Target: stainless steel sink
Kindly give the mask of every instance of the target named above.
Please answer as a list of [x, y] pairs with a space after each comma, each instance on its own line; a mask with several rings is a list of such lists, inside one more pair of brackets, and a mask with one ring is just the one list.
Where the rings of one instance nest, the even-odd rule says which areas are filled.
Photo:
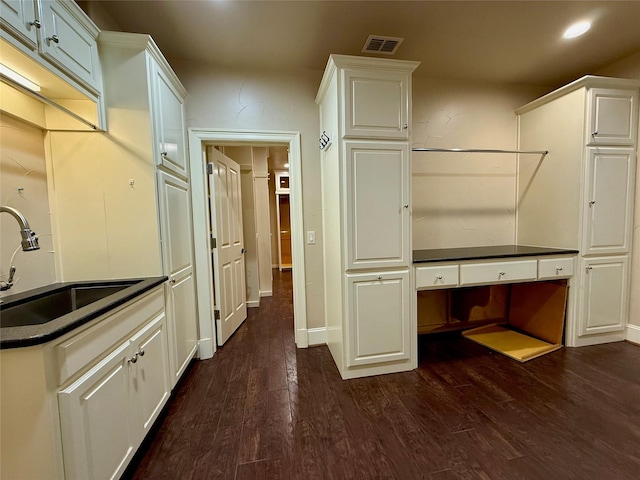
[[94, 282], [87, 284], [67, 284], [49, 291], [40, 292], [33, 295], [0, 304], [0, 328], [32, 325], [38, 325], [46, 323], [118, 292], [136, 283], [136, 281], [118, 281], [117, 283], [111, 282]]

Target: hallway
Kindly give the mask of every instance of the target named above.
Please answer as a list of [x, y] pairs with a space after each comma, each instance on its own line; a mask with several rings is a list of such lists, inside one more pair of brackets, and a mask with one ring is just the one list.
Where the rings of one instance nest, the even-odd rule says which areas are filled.
[[420, 338], [420, 368], [411, 372], [346, 381], [341, 380], [326, 346], [296, 350], [294, 343], [291, 272], [274, 271], [273, 296], [262, 298], [260, 308], [249, 309], [248, 319], [211, 360], [195, 362], [178, 387], [156, 430], [124, 477], [137, 479], [355, 479], [591, 479], [632, 480], [640, 469], [640, 347], [625, 343], [560, 350], [522, 365], [455, 335]]

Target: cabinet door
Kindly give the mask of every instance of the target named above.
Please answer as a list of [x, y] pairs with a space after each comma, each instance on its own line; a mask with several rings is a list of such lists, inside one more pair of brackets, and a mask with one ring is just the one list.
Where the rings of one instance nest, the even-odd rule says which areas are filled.
[[73, 384], [58, 393], [65, 472], [67, 478], [80, 479], [95, 479], [118, 478], [121, 474], [132, 456], [137, 445], [135, 432], [131, 431], [132, 400], [130, 371], [133, 366], [130, 362], [130, 348], [128, 342], [119, 347]]
[[344, 137], [349, 138], [370, 138], [408, 140], [410, 74], [402, 72], [379, 71], [351, 69], [344, 69], [345, 112]]
[[583, 255], [619, 253], [625, 253], [629, 251], [629, 245], [632, 228], [633, 190], [635, 171], [635, 155], [632, 149], [600, 148], [589, 148], [586, 185], [583, 246]]
[[154, 69], [155, 107], [154, 112], [156, 124], [156, 132], [159, 151], [158, 164], [162, 165], [176, 174], [188, 178], [188, 165], [186, 151], [184, 112], [184, 101], [163, 70], [156, 65]]
[[637, 90], [611, 89], [590, 89], [589, 94], [589, 126], [587, 144], [630, 145], [635, 145], [637, 133], [638, 95]]
[[346, 142], [345, 164], [346, 176], [344, 195], [346, 202], [345, 226], [347, 251], [347, 269], [366, 268], [408, 267], [410, 262], [409, 215], [409, 153], [407, 144], [384, 142]]
[[164, 171], [158, 171], [161, 232], [163, 256], [163, 271], [169, 278], [166, 288], [168, 329], [172, 379], [171, 384], [175, 384], [193, 356], [197, 346], [197, 323], [195, 299], [195, 286], [193, 262], [193, 236], [189, 184]]
[[409, 270], [400, 272], [389, 272], [346, 276], [347, 286], [347, 310], [349, 318], [347, 324], [347, 358], [348, 366], [368, 365], [410, 359], [410, 337], [416, 333], [410, 331]]
[[38, 18], [36, 15], [36, 4], [34, 0], [1, 0], [0, 4], [1, 20], [2, 28], [8, 31], [17, 39], [34, 50], [37, 48], [37, 30]]
[[590, 335], [621, 331], [625, 328], [628, 308], [628, 256], [621, 257], [610, 257], [587, 259], [583, 259], [582, 263], [583, 269], [583, 276], [581, 292], [581, 313], [579, 321], [579, 335]]
[[[43, 55], [59, 67], [97, 93], [101, 91], [102, 80], [96, 38], [89, 33], [76, 17], [85, 14], [72, 2], [63, 2], [52, 0], [42, 1], [41, 38], [40, 48]], [[74, 9], [74, 14], [69, 10]]]
[[136, 433], [140, 434], [139, 441], [143, 440], [144, 436], [148, 432], [170, 395], [168, 356], [166, 332], [166, 321], [164, 313], [153, 320], [131, 339], [132, 353], [136, 360], [133, 370], [132, 380], [135, 408], [136, 406], [135, 427]]

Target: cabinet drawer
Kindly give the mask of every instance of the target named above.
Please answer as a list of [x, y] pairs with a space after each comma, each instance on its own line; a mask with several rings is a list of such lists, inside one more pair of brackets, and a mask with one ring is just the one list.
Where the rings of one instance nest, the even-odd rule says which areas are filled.
[[158, 287], [147, 294], [134, 300], [129, 304], [114, 313], [108, 313], [96, 320], [93, 326], [53, 347], [57, 361], [57, 382], [60, 386], [77, 373], [91, 366], [92, 362], [149, 320], [164, 310], [164, 297], [162, 287]]
[[533, 280], [537, 279], [537, 260], [512, 261], [468, 264], [460, 266], [460, 285], [486, 284], [497, 283], [507, 283], [519, 281]]
[[458, 274], [459, 269], [458, 265], [438, 265], [440, 266], [416, 267], [415, 278], [416, 289], [431, 289], [447, 287], [454, 287], [459, 285]]
[[539, 259], [538, 264], [538, 278], [542, 280], [544, 279], [565, 278], [570, 277], [574, 275], [574, 257], [566, 257], [562, 258]]

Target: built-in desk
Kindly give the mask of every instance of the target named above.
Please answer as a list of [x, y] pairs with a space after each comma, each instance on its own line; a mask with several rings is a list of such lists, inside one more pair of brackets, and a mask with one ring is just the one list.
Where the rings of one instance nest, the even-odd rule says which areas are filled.
[[[529, 350], [546, 352], [561, 346], [563, 334], [569, 282], [574, 273], [577, 250], [572, 250], [516, 245], [422, 250], [413, 251], [414, 271], [414, 284], [417, 291], [417, 302], [416, 306], [418, 334], [436, 333], [453, 330], [466, 330], [490, 326], [479, 332], [484, 335], [490, 330], [492, 335], [507, 336], [509, 345], [522, 341], [521, 335], [514, 337], [513, 331], [525, 332], [533, 337], [547, 343], [537, 347], [523, 346], [528, 351], [523, 354], [517, 353], [512, 355], [519, 360], [533, 358]], [[499, 329], [494, 332], [494, 324], [505, 324], [509, 330]], [[523, 343], [530, 343], [526, 337]]]
[[417, 290], [458, 287], [459, 286], [486, 285], [566, 278], [572, 277], [574, 271], [575, 257], [579, 251], [572, 250], [516, 245], [502, 245], [498, 246], [417, 250], [413, 252], [413, 261], [415, 269], [415, 285]]

